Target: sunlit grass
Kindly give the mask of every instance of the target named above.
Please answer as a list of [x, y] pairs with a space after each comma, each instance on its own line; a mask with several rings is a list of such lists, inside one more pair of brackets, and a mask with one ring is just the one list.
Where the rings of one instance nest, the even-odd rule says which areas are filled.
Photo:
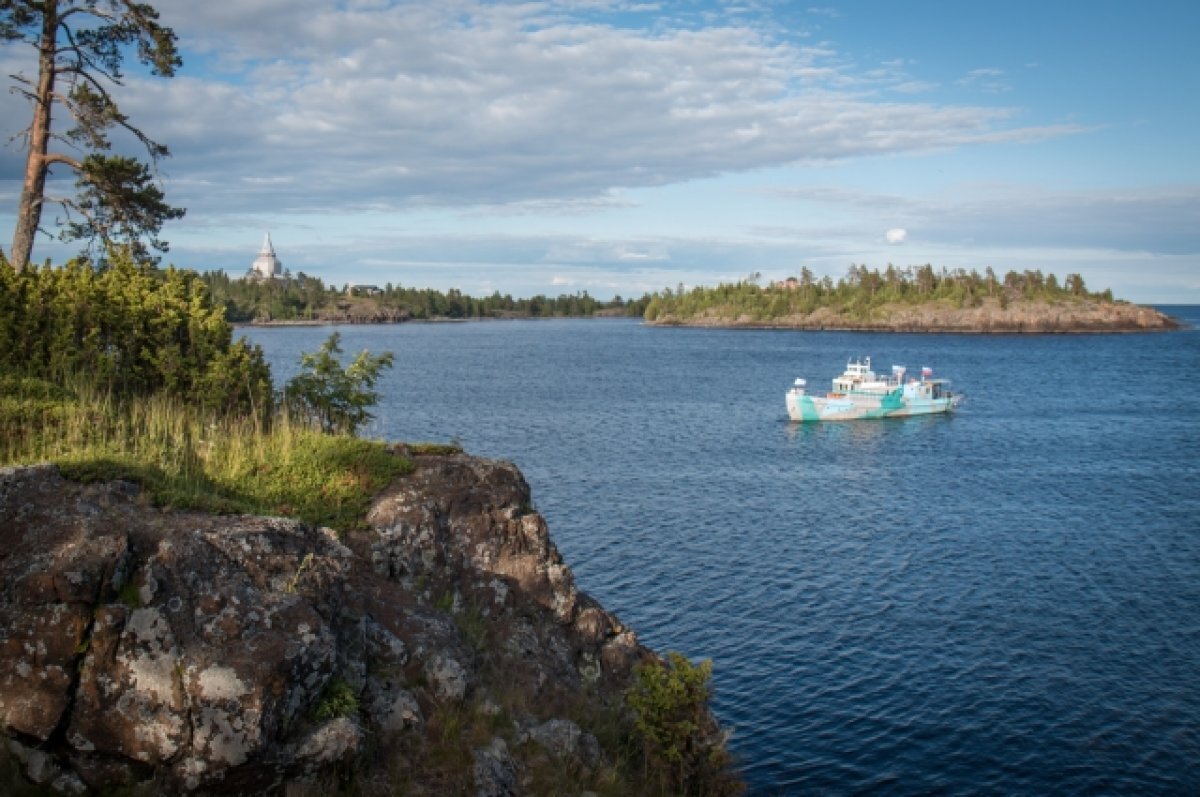
[[45, 381], [0, 375], [0, 464], [55, 463], [67, 478], [84, 481], [125, 479], [141, 484], [150, 500], [159, 505], [227, 513], [253, 513], [291, 516], [344, 530], [360, 523], [372, 495], [398, 476], [411, 470], [413, 464], [381, 442], [323, 433], [280, 416], [268, 425], [251, 418], [212, 416], [167, 395], [121, 399], [76, 380], [64, 388]]

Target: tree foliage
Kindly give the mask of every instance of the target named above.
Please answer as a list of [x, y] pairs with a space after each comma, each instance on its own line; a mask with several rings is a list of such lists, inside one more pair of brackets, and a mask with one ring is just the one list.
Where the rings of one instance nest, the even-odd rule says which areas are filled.
[[[26, 165], [11, 253], [13, 266], [20, 271], [29, 261], [35, 237], [42, 228], [43, 207], [48, 201], [61, 205], [66, 217], [57, 221], [63, 240], [86, 239], [91, 253], [103, 253], [110, 244], [121, 243], [141, 260], [149, 255], [143, 237], [154, 250], [165, 251], [168, 246], [157, 237], [164, 221], [182, 216], [184, 211], [167, 205], [149, 167], [128, 156], [106, 154], [114, 148], [114, 132], [139, 143], [153, 163], [170, 154], [165, 146], [151, 139], [121, 111], [110, 89], [123, 83], [122, 65], [131, 53], [156, 76], [171, 77], [181, 64], [173, 30], [158, 23], [158, 13], [150, 4], [124, 0], [6, 0], [0, 3], [0, 40], [29, 45], [37, 55], [37, 76], [13, 75], [15, 91], [29, 100], [33, 116], [23, 135], [26, 146]], [[46, 192], [51, 167], [61, 164], [76, 173], [77, 197], [49, 197]], [[69, 128], [61, 129], [55, 124], [54, 108], [61, 109]]]
[[233, 278], [220, 270], [203, 274], [217, 304], [224, 304], [229, 321], [339, 319], [342, 313], [361, 314], [376, 319], [396, 320], [446, 318], [461, 319], [517, 317], [585, 317], [603, 313], [641, 317], [649, 298], [626, 300], [619, 296], [607, 301], [595, 299], [585, 291], [553, 297], [542, 295], [514, 299], [512, 295], [496, 293], [482, 297], [469, 296], [457, 289], [443, 291], [405, 287], [389, 283], [369, 297], [349, 296], [344, 288], [325, 285], [321, 279], [301, 273], [284, 279], [262, 280]]
[[318, 424], [325, 432], [335, 432], [353, 435], [362, 426], [373, 418], [368, 409], [377, 403], [379, 397], [374, 388], [382, 370], [392, 366], [393, 356], [389, 351], [377, 356], [365, 350], [360, 352], [347, 368], [341, 365], [340, 334], [334, 331], [316, 353], [302, 353], [301, 360], [303, 371], [288, 382], [284, 389], [284, 399], [289, 410], [296, 416]]
[[740, 782], [730, 773], [730, 762], [720, 733], [708, 710], [712, 662], [706, 659], [695, 666], [681, 653], [670, 652], [666, 661], [651, 659], [635, 667], [635, 683], [625, 696], [634, 718], [634, 734], [642, 749], [646, 778], [658, 780], [666, 793], [716, 795], [735, 794], [741, 791]]
[[884, 272], [861, 265], [850, 265], [846, 276], [835, 283], [829, 276], [816, 280], [809, 268], [802, 269], [800, 278], [792, 278], [763, 287], [753, 280], [687, 290], [681, 285], [675, 292], [668, 288], [649, 297], [644, 317], [649, 321], [668, 319], [679, 322], [709, 316], [733, 320], [747, 318], [756, 321], [768, 321], [791, 316], [807, 315], [823, 307], [852, 319], [869, 320], [886, 305], [943, 302], [960, 307], [974, 307], [991, 298], [1004, 306], [1015, 300], [1056, 301], [1113, 301], [1111, 291], [1089, 292], [1080, 274], [1068, 274], [1061, 286], [1054, 275], [1045, 276], [1040, 270], [1010, 271], [1000, 282], [989, 267], [983, 276], [976, 271], [935, 269], [929, 264], [901, 269], [889, 264]]
[[144, 395], [163, 391], [217, 412], [253, 413], [265, 418], [273, 406], [270, 373], [260, 349], [232, 339], [232, 330], [220, 308], [213, 306], [206, 288], [195, 272], [135, 263], [128, 250], [113, 250], [106, 268], [99, 269], [86, 259], [74, 259], [58, 269], [48, 265], [17, 271], [0, 256], [0, 368], [12, 373], [58, 380], [81, 375], [101, 388], [125, 395]]

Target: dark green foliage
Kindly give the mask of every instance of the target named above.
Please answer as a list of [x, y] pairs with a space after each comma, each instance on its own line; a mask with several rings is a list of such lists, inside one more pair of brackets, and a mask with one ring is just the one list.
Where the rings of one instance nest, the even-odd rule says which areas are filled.
[[730, 761], [721, 736], [708, 710], [712, 662], [706, 660], [695, 666], [681, 653], [670, 652], [666, 663], [653, 658], [636, 666], [634, 686], [626, 694], [626, 701], [634, 716], [634, 734], [642, 748], [645, 778], [656, 780], [665, 793], [719, 795], [741, 793], [741, 784], [730, 772]]
[[1111, 301], [1111, 291], [1090, 293], [1079, 274], [1070, 274], [1061, 286], [1054, 275], [1044, 276], [1041, 271], [1009, 272], [1000, 283], [990, 268], [981, 276], [977, 271], [935, 269], [930, 265], [898, 269], [889, 264], [884, 273], [853, 264], [845, 277], [835, 283], [829, 276], [817, 281], [806, 267], [798, 278], [763, 287], [753, 280], [687, 290], [681, 285], [675, 292], [668, 288], [650, 297], [643, 317], [648, 321], [667, 319], [680, 323], [704, 316], [730, 320], [746, 318], [758, 322], [809, 314], [819, 308], [827, 308], [849, 319], [867, 321], [876, 318], [886, 305], [911, 305], [942, 301], [956, 307], [978, 307], [987, 299], [995, 300], [1003, 307], [1018, 299], [1037, 301]]
[[232, 278], [222, 271], [205, 272], [202, 276], [212, 295], [214, 303], [224, 308], [227, 320], [234, 323], [261, 320], [308, 320], [317, 318], [323, 310], [333, 309], [341, 294], [326, 288], [320, 279], [300, 273], [295, 278], [264, 280]]
[[349, 684], [340, 678], [334, 678], [327, 685], [320, 699], [312, 712], [312, 719], [319, 722], [340, 717], [351, 717], [357, 714], [359, 710], [359, 699]]
[[334, 332], [316, 353], [302, 353], [300, 362], [305, 370], [289, 381], [284, 389], [284, 400], [293, 416], [317, 423], [324, 431], [353, 434], [373, 417], [367, 410], [378, 402], [378, 395], [373, 389], [382, 370], [392, 366], [393, 356], [389, 351], [375, 357], [365, 350], [359, 353], [348, 367], [343, 367], [339, 359], [341, 353], [339, 333]]
[[552, 298], [541, 295], [518, 299], [496, 292], [488, 297], [470, 297], [455, 288], [445, 292], [430, 289], [405, 288], [388, 283], [376, 295], [348, 297], [345, 290], [325, 285], [320, 279], [300, 273], [294, 277], [270, 280], [238, 279], [218, 271], [203, 274], [216, 303], [225, 307], [227, 319], [234, 323], [258, 320], [305, 320], [336, 317], [348, 310], [400, 320], [455, 319], [549, 317], [578, 317], [602, 314], [640, 317], [651, 297], [627, 301], [618, 296], [608, 302], [596, 300], [585, 292]]
[[74, 398], [69, 392], [59, 386], [45, 380], [0, 373], [0, 442], [0, 456], [6, 453], [7, 443], [29, 434], [31, 430], [40, 430], [44, 434], [49, 434], [60, 428], [70, 414], [69, 402]]
[[0, 369], [18, 375], [56, 380], [84, 374], [95, 387], [124, 395], [145, 395], [162, 391], [213, 411], [251, 413], [267, 418], [272, 406], [272, 385], [261, 350], [232, 339], [232, 330], [219, 309], [212, 306], [203, 283], [194, 272], [135, 265], [127, 253], [116, 252], [105, 269], [98, 269], [87, 260], [74, 260], [60, 268], [25, 269], [19, 272], [0, 261]]
[[76, 199], [68, 205], [68, 212], [74, 210], [80, 220], [68, 222], [60, 237], [66, 240], [85, 240], [88, 244], [88, 251], [93, 252], [117, 245], [129, 248], [135, 260], [149, 260], [150, 254], [142, 238], [148, 239], [151, 248], [166, 252], [168, 245], [157, 237], [165, 220], [181, 218], [184, 214], [183, 209], [171, 207], [164, 200], [164, 195], [147, 166], [134, 159], [121, 156], [105, 156], [93, 154], [84, 160], [78, 174], [76, 185], [78, 191]]
[[127, 581], [121, 588], [118, 593], [117, 600], [131, 609], [141, 608], [143, 604], [140, 590], [136, 584], [132, 581]]

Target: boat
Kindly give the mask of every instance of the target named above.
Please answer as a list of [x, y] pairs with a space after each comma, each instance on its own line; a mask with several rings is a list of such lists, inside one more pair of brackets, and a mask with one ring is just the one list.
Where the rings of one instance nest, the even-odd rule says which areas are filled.
[[951, 392], [949, 379], [933, 378], [932, 368], [922, 367], [920, 378], [906, 377], [906, 367], [893, 365], [891, 377], [878, 375], [872, 370], [870, 357], [848, 362], [845, 372], [832, 380], [832, 390], [822, 396], [807, 393], [805, 380], [799, 377], [785, 395], [789, 418], [794, 421], [839, 421], [948, 413], [959, 405], [963, 395]]

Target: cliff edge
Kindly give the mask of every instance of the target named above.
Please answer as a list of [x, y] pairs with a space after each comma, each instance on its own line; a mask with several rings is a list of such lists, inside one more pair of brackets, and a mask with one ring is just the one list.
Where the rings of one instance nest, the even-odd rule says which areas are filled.
[[0, 720], [10, 768], [57, 792], [78, 794], [132, 787], [133, 793], [320, 794], [352, 779], [356, 792], [496, 795], [587, 791], [608, 779], [619, 751], [612, 732], [636, 663], [651, 655], [619, 620], [579, 590], [531, 503], [528, 485], [514, 465], [460, 455], [415, 457], [416, 470], [377, 496], [363, 530], [342, 536], [289, 519], [162, 510], [145, 505], [136, 487], [122, 481], [83, 485], [64, 480], [52, 465], [0, 469]]

